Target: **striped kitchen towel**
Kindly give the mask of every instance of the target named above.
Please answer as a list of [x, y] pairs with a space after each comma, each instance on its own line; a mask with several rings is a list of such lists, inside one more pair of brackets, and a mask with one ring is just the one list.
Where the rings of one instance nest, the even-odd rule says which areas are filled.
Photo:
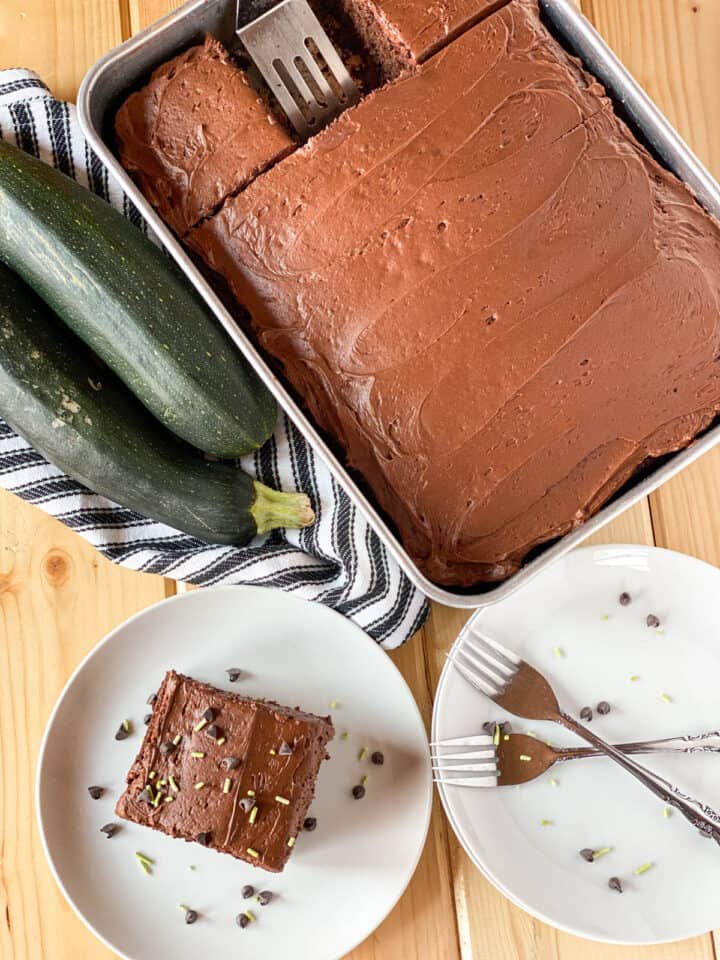
[[[237, 583], [277, 587], [329, 605], [348, 616], [388, 649], [399, 645], [418, 629], [427, 614], [427, 603], [388, 555], [381, 542], [292, 424], [281, 414], [274, 436], [258, 452], [243, 459], [243, 467], [266, 484], [283, 490], [301, 489], [310, 495], [318, 517], [316, 523], [303, 531], [275, 531], [243, 548], [212, 546], [121, 507], [87, 490], [43, 459], [37, 452], [0, 420], [0, 485], [48, 512], [89, 541], [108, 558], [129, 567], [203, 585]], [[146, 229], [137, 211], [88, 147], [78, 125], [74, 106], [54, 99], [40, 79], [29, 70], [0, 70], [0, 135], [57, 167], [109, 201], [142, 229]]]

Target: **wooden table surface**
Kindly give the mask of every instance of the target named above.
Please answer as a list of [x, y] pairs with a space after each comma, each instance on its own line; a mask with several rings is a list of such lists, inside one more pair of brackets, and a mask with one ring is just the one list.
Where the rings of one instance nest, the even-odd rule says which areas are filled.
[[[112, 955], [81, 924], [59, 893], [44, 858], [34, 819], [34, 773], [42, 732], [54, 702], [71, 671], [105, 633], [134, 612], [183, 588], [174, 582], [114, 567], [62, 525], [7, 493], [0, 496], [0, 960], [104, 960]], [[450, 832], [436, 802], [427, 847], [411, 885], [388, 919], [351, 957], [355, 960], [614, 960], [717, 960], [720, 932], [681, 943], [633, 951], [582, 941], [538, 922], [510, 904], [474, 868]], [[586, 13], [714, 173], [720, 175], [720, 0], [581, 0]], [[24, 66], [36, 69], [58, 96], [73, 99], [85, 70], [100, 55], [177, 4], [170, 0], [0, 0], [0, 67]], [[656, 543], [720, 564], [720, 450], [706, 457], [603, 531], [596, 541]], [[433, 693], [446, 650], [468, 614], [436, 605], [424, 630], [393, 658], [412, 688], [428, 723]]]

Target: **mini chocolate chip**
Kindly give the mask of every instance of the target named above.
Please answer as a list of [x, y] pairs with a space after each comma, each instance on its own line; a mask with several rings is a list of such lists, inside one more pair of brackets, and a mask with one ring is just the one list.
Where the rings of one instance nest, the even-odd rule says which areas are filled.
[[660, 621], [658, 617], [654, 614], [649, 614], [646, 619], [646, 623], [649, 628], [658, 628], [660, 625]]
[[384, 754], [380, 751], [374, 751], [371, 756], [371, 762], [376, 765], [382, 766], [384, 763]]
[[611, 710], [611, 706], [608, 702], [603, 700], [597, 704], [597, 711], [599, 715], [604, 716], [608, 714]]
[[175, 745], [172, 741], [168, 741], [161, 744], [159, 748], [159, 752], [163, 755], [168, 755], [174, 752], [176, 748], [176, 743]]
[[588, 862], [594, 862], [594, 851], [590, 848], [583, 848], [580, 852], [581, 857]]
[[226, 757], [221, 761], [221, 765], [228, 770], [232, 770], [236, 769], [240, 766], [241, 762], [240, 758], [236, 757]]
[[482, 728], [485, 733], [491, 736], [494, 736], [497, 727], [503, 735], [512, 733], [512, 728], [510, 722], [504, 721], [505, 722], [489, 721], [484, 723]]
[[115, 735], [115, 740], [120, 741], [124, 740], [130, 735], [124, 724], [121, 724], [118, 729]]
[[149, 713], [145, 715], [144, 714], [143, 721], [144, 725], [148, 725], [151, 719], [152, 719], [152, 715], [153, 714]]
[[243, 913], [237, 915], [236, 919], [236, 923], [243, 929], [248, 926], [250, 922], [249, 918]]
[[271, 902], [273, 898], [273, 892], [266, 890], [260, 892], [257, 897], [257, 901], [259, 902], [261, 906], [266, 906]]
[[366, 792], [365, 787], [359, 784], [352, 788], [352, 796], [356, 799], [360, 799], [364, 797]]
[[591, 721], [593, 716], [592, 709], [588, 706], [586, 706], [581, 709], [580, 714], [580, 718], [587, 721]]
[[609, 889], [619, 892], [617, 893], [623, 893], [623, 886], [621, 880], [617, 877], [611, 877], [608, 882]]
[[238, 668], [227, 668], [226, 672], [228, 676], [229, 682], [234, 683], [238, 681], [242, 675], [242, 671]]
[[90, 796], [94, 801], [101, 798], [105, 792], [103, 787], [94, 785], [88, 787], [88, 792]]
[[200, 832], [196, 838], [197, 842], [204, 846], [208, 847], [210, 840], [211, 836], [210, 832]]
[[185, 924], [193, 924], [198, 920], [198, 915], [196, 911], [191, 909], [188, 909], [185, 914]]
[[111, 822], [104, 825], [100, 828], [100, 832], [104, 833], [107, 838], [111, 838], [119, 829], [119, 825]]
[[619, 597], [619, 601], [620, 605], [625, 606], [629, 605], [631, 602], [631, 598], [630, 594], [626, 592], [622, 592]]
[[153, 802], [153, 798], [150, 791], [149, 787], [146, 786], [141, 792], [138, 796], [138, 800], [149, 804]]
[[220, 738], [221, 734], [219, 727], [216, 724], [212, 724], [206, 728], [206, 734], [210, 737], [216, 740]]
[[278, 750], [278, 754], [282, 756], [287, 756], [293, 754], [293, 749], [287, 742], [283, 740], [280, 745]]
[[157, 693], [151, 693], [149, 697], [147, 698], [146, 703], [148, 705], [153, 706], [156, 701], [157, 697]]
[[248, 899], [252, 897], [255, 892], [255, 888], [250, 885], [244, 885], [241, 892], [243, 899]]
[[202, 717], [207, 723], [211, 723], [215, 718], [217, 714], [216, 710], [212, 707], [208, 707], [203, 713]]
[[254, 799], [250, 797], [244, 797], [239, 800], [239, 805], [243, 811], [243, 812], [248, 813], [251, 811], [255, 803]]
[[311, 832], [315, 830], [317, 825], [317, 819], [314, 817], [306, 817], [303, 823], [303, 829], [306, 831]]

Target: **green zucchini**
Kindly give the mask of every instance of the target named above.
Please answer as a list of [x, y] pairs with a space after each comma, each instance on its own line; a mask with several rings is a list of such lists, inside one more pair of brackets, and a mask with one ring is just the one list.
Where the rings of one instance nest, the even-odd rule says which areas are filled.
[[243, 545], [255, 535], [281, 526], [302, 527], [314, 520], [307, 495], [277, 492], [254, 480], [237, 466], [204, 460], [201, 454], [166, 431], [108, 369], [100, 369], [94, 355], [68, 331], [28, 286], [6, 267], [0, 264], [0, 416], [50, 461], [84, 485], [122, 505], [210, 543]]
[[223, 458], [236, 458], [261, 446], [274, 429], [277, 411], [275, 401], [172, 261], [111, 206], [64, 174], [0, 139], [0, 258], [24, 278], [62, 320], [99, 355], [160, 422], [195, 447]]

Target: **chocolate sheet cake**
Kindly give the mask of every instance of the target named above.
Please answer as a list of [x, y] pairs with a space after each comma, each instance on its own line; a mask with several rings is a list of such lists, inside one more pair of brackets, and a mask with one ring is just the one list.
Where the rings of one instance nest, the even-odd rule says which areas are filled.
[[115, 128], [121, 162], [137, 180], [143, 192], [165, 221], [180, 235], [213, 211], [224, 198], [240, 189], [262, 170], [292, 150], [296, 144], [250, 84], [247, 74], [231, 62], [224, 47], [210, 36], [204, 43], [193, 47], [158, 68], [147, 85], [129, 97], [117, 112]]
[[117, 803], [116, 812], [121, 817], [185, 840], [195, 841], [273, 872], [281, 872], [291, 853], [314, 794], [315, 782], [334, 730], [329, 717], [319, 717], [267, 701], [254, 700], [220, 690], [170, 671], [159, 689], [142, 747], [127, 776], [127, 788]]
[[618, 118], [599, 83], [563, 50], [541, 22], [537, 0], [510, 0], [425, 60], [413, 53], [399, 79], [373, 93], [298, 150], [260, 176], [187, 237], [187, 241], [227, 282], [250, 314], [255, 332], [322, 427], [335, 438], [395, 525], [407, 550], [433, 581], [454, 586], [501, 579], [516, 571], [532, 548], [567, 532], [598, 510], [645, 462], [687, 445], [720, 410], [720, 226], [701, 209], [684, 185], [659, 165]]

